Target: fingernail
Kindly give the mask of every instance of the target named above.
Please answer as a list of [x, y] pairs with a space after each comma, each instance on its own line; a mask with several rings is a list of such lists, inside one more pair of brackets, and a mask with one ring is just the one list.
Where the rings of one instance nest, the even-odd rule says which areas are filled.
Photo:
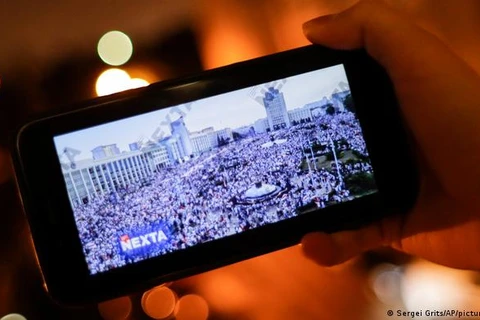
[[308, 21], [303, 24], [302, 26], [304, 33], [306, 33], [310, 31], [311, 29], [316, 27], [322, 24], [324, 24], [333, 19], [335, 15], [334, 14], [330, 14], [328, 15], [324, 15]]

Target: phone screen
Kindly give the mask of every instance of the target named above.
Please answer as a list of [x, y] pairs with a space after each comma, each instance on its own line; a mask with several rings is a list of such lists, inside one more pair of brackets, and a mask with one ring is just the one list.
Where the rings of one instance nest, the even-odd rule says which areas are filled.
[[344, 66], [338, 65], [218, 95], [57, 136], [54, 140], [79, 236], [90, 273], [97, 274], [150, 258], [159, 256], [270, 224], [373, 193], [377, 190], [369, 157], [355, 109]]

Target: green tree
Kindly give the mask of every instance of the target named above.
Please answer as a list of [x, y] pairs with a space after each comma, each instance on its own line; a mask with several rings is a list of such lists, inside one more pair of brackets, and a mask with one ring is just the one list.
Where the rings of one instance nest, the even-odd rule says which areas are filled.
[[376, 185], [375, 180], [373, 174], [369, 173], [362, 172], [351, 176], [345, 179], [345, 184], [347, 189], [351, 191], [354, 194], [359, 195], [364, 194], [376, 189]]

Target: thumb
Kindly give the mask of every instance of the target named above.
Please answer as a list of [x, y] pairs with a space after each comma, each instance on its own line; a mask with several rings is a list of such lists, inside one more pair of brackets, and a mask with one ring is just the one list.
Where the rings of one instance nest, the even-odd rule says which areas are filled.
[[310, 259], [321, 265], [328, 266], [336, 265], [344, 262], [366, 251], [378, 248], [384, 246], [389, 246], [401, 249], [401, 234], [403, 227], [403, 220], [402, 216], [393, 216], [358, 230], [344, 231], [331, 234], [316, 232], [305, 235], [301, 242], [302, 249], [305, 256]]
[[[463, 61], [452, 53], [445, 44], [392, 9], [378, 1], [361, 1], [349, 9], [336, 15], [320, 17], [304, 24], [304, 31], [308, 39], [315, 43], [338, 49], [353, 49], [362, 47], [385, 68], [393, 82], [397, 96], [401, 105], [404, 117], [427, 161], [447, 193], [458, 199], [469, 199], [476, 202], [480, 191], [480, 169], [477, 156], [469, 156], [471, 151], [480, 149], [480, 136], [478, 132], [478, 120], [480, 116], [479, 99], [480, 77]], [[452, 170], [451, 154], [461, 157], [457, 170]]]

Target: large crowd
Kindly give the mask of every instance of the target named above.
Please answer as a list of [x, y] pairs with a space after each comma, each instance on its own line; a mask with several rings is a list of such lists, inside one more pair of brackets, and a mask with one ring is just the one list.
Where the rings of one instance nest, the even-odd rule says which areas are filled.
[[[372, 173], [371, 164], [363, 158], [336, 165], [320, 166], [311, 160], [322, 155], [311, 149], [313, 144], [325, 146], [323, 154], [332, 153], [331, 143], [336, 143], [339, 149], [355, 151], [359, 155], [368, 156], [358, 120], [353, 113], [346, 112], [333, 115], [327, 115], [272, 133], [265, 133], [233, 142], [183, 163], [156, 172], [149, 184], [132, 184], [118, 191], [113, 201], [111, 196], [98, 197], [74, 209], [75, 218], [89, 268], [92, 273], [97, 273], [201, 243], [237, 233], [298, 215], [302, 208], [314, 204], [320, 208], [356, 197], [346, 187], [344, 181], [347, 177], [362, 172]], [[153, 246], [138, 256], [130, 256], [122, 253], [118, 242], [121, 236], [141, 229], [161, 221], [169, 228], [169, 239], [161, 245]], [[250, 203], [243, 201], [246, 191], [259, 182], [275, 186], [284, 191], [275, 196]]]

